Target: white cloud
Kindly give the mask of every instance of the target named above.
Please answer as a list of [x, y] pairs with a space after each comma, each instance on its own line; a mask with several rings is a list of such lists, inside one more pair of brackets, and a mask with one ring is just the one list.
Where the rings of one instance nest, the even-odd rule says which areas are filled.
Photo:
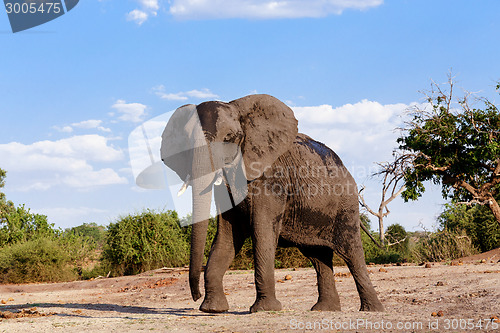
[[146, 114], [147, 106], [143, 104], [139, 103], [127, 103], [123, 100], [117, 100], [111, 107], [121, 114], [118, 118], [123, 121], [135, 122], [136, 123], [141, 122]]
[[73, 132], [73, 128], [70, 126], [66, 126], [60, 127], [58, 126], [54, 126], [53, 128], [60, 132], [67, 133], [69, 133]]
[[158, 0], [139, 0], [139, 2], [143, 7], [153, 11], [157, 11], [158, 10], [160, 6], [159, 5]]
[[331, 105], [325, 105], [309, 107], [293, 107], [296, 116], [299, 121], [306, 122], [310, 124], [337, 124], [372, 123], [384, 123], [389, 121], [392, 116], [400, 114], [400, 111], [409, 107], [405, 104], [395, 104], [383, 105], [377, 102], [364, 100], [354, 104], [346, 104], [340, 107], [333, 108]]
[[351, 170], [358, 169], [352, 174], [357, 178], [364, 178], [370, 175], [375, 162], [379, 162], [390, 159], [393, 149], [397, 147], [396, 139], [400, 133], [394, 129], [401, 126], [402, 120], [400, 116], [410, 105], [400, 103], [383, 105], [373, 101], [364, 100], [354, 104], [348, 104], [338, 107], [333, 107], [329, 105], [324, 105], [308, 107], [292, 107], [299, 122], [299, 130], [316, 140], [324, 143], [338, 153]]
[[87, 188], [95, 186], [127, 183], [127, 180], [108, 167], [100, 169], [95, 167], [95, 163], [109, 163], [123, 160], [125, 153], [109, 144], [107, 138], [97, 135], [83, 135], [55, 141], [40, 141], [28, 145], [15, 142], [0, 145], [0, 158], [3, 167], [20, 180], [15, 187], [18, 191], [47, 190], [55, 186], [61, 185], [76, 188]]
[[170, 13], [175, 17], [183, 19], [206, 19], [229, 18], [273, 19], [280, 18], [301, 18], [305, 17], [312, 18], [323, 17], [332, 14], [339, 15], [346, 9], [364, 10], [378, 6], [382, 4], [384, 0], [353, 0], [349, 1], [343, 0], [173, 0], [169, 9]]
[[77, 123], [73, 123], [72, 126], [80, 128], [90, 129], [99, 127], [102, 123], [102, 120], [97, 120], [91, 119], [93, 120], [88, 120], [79, 122]]
[[65, 133], [72, 133], [74, 130], [74, 128], [87, 129], [96, 129], [103, 132], [111, 132], [111, 129], [103, 127], [101, 125], [103, 121], [101, 120], [85, 120], [87, 121], [82, 121], [77, 123], [73, 123], [70, 125], [65, 126], [61, 127], [56, 126], [52, 127], [59, 131]]
[[141, 10], [135, 9], [128, 13], [126, 17], [128, 21], [133, 21], [139, 25], [142, 25], [148, 18], [148, 14]]
[[[330, 15], [340, 15], [345, 10], [351, 9], [356, 10], [365, 10], [382, 5], [384, 0], [170, 0], [168, 11], [172, 16], [181, 19], [222, 19], [231, 18], [264, 19], [303, 18], [313, 18], [324, 17]], [[158, 0], [136, 0], [139, 7], [129, 12], [126, 16], [128, 21], [132, 21], [140, 25], [147, 21], [151, 16], [156, 16], [161, 7]]]
[[153, 90], [157, 96], [163, 99], [174, 101], [185, 101], [190, 98], [201, 99], [215, 99], [220, 97], [206, 88], [199, 90], [192, 90], [184, 92], [170, 93], [166, 93], [164, 85], [160, 85], [153, 88]]
[[63, 178], [63, 182], [67, 185], [71, 187], [78, 188], [85, 188], [93, 186], [98, 186], [118, 184], [126, 184], [127, 182], [124, 178], [118, 175], [113, 169], [109, 168], [102, 169], [85, 173], [85, 178], [78, 174], [71, 174]]
[[158, 0], [138, 0], [139, 6], [140, 4], [141, 9], [135, 9], [129, 12], [126, 17], [128, 21], [133, 21], [139, 25], [142, 25], [146, 21], [147, 21], [150, 16], [156, 16], [158, 11], [160, 7]]

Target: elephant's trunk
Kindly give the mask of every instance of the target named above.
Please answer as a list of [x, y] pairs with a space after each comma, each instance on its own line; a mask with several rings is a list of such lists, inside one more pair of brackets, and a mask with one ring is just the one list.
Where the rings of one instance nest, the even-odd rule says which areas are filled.
[[[210, 174], [192, 180], [192, 201], [193, 205], [192, 216], [191, 250], [190, 255], [190, 260], [189, 279], [191, 292], [193, 300], [197, 300], [202, 296], [200, 291], [199, 284], [206, 241], [208, 224], [209, 222], [211, 202], [212, 192], [211, 175]], [[196, 161], [193, 165], [197, 165]]]

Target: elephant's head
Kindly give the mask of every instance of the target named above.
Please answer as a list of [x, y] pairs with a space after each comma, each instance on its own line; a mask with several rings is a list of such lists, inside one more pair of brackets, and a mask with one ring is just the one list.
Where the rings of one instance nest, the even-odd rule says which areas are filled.
[[219, 184], [222, 173], [221, 170], [232, 168], [238, 163], [243, 166], [244, 177], [249, 181], [260, 177], [267, 167], [272, 165], [277, 158], [289, 149], [297, 134], [297, 123], [292, 110], [276, 98], [266, 95], [251, 95], [228, 103], [213, 101], [196, 105], [187, 105], [177, 109], [170, 119], [162, 136], [161, 156], [164, 163], [178, 174], [184, 182], [183, 189], [188, 185], [192, 185], [192, 217], [193, 225], [191, 243], [190, 270], [190, 282], [191, 292], [194, 300], [200, 299], [199, 281], [206, 238], [213, 186]]

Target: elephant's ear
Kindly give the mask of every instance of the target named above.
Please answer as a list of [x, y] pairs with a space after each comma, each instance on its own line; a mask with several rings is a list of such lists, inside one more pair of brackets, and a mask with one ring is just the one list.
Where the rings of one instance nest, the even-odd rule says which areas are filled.
[[240, 112], [240, 122], [245, 136], [241, 146], [247, 179], [252, 180], [261, 176], [266, 169], [273, 164], [276, 159], [288, 150], [294, 141], [298, 133], [297, 122], [292, 110], [282, 102], [272, 96], [266, 95], [251, 95], [231, 102], [230, 103], [236, 106]]
[[189, 104], [178, 108], [170, 118], [162, 134], [161, 151], [161, 157], [163, 162], [171, 169], [176, 172], [181, 179], [185, 181], [189, 172], [191, 171], [193, 148], [189, 135], [193, 123], [199, 122], [196, 111], [196, 105]]

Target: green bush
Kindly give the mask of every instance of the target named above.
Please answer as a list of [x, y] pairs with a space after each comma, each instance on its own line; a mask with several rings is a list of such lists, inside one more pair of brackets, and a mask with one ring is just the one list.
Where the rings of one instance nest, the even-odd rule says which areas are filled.
[[42, 282], [55, 282], [76, 280], [77, 274], [71, 262], [71, 258], [67, 251], [57, 240], [50, 238], [39, 238], [13, 244], [3, 247], [0, 253], [0, 283], [19, 283]]
[[182, 266], [188, 263], [189, 255], [189, 247], [186, 232], [181, 229], [177, 213], [173, 211], [161, 212], [147, 210], [142, 213], [123, 217], [117, 222], [109, 225], [102, 256], [102, 265], [110, 267], [113, 276], [135, 274], [164, 266], [175, 267]]
[[427, 237], [420, 240], [412, 250], [412, 255], [417, 262], [433, 262], [451, 260], [479, 253], [473, 245], [471, 240], [464, 231], [458, 232], [452, 232], [446, 229], [434, 233], [430, 233]]
[[438, 219], [440, 226], [454, 232], [460, 232], [462, 229], [470, 237], [473, 245], [482, 252], [485, 252], [500, 247], [500, 227], [498, 223], [491, 212], [487, 207], [478, 205], [470, 207], [462, 204], [447, 204]]

